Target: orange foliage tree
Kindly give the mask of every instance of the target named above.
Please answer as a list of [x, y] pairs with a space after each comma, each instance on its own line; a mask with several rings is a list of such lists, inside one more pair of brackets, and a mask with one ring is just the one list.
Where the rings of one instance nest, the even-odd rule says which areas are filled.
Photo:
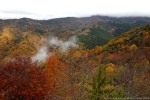
[[[61, 62], [58, 58], [54, 56], [50, 56], [47, 60], [45, 64], [44, 70], [45, 70], [47, 76], [47, 80], [50, 87], [52, 88], [54, 96], [55, 95], [60, 95], [60, 94], [62, 95], [65, 90], [66, 89], [62, 89], [65, 88], [65, 82], [66, 78], [65, 71], [66, 67], [64, 63]], [[59, 94], [58, 92], [59, 90]], [[49, 98], [51, 98], [50, 96]]]
[[48, 77], [48, 81], [50, 81], [50, 83], [53, 82], [55, 82], [59, 76], [57, 75], [64, 75], [63, 71], [61, 70], [64, 70], [66, 68], [65, 64], [60, 61], [59, 60], [58, 58], [54, 56], [50, 56], [45, 64], [45, 69]]
[[12, 99], [19, 100], [25, 99], [28, 100], [32, 99], [36, 100], [43, 99], [48, 92], [50, 92], [46, 80], [46, 75], [41, 69], [31, 62], [31, 59], [28, 57], [16, 57], [18, 58], [11, 59], [0, 71], [0, 99], [7, 99], [14, 100]]

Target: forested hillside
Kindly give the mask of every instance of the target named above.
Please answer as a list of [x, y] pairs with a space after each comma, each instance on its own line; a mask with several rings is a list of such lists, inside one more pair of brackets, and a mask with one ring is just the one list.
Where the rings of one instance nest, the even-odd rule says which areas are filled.
[[150, 18], [143, 17], [123, 18], [116, 18], [100, 16], [92, 16], [94, 17], [76, 18], [63, 18], [47, 20], [34, 20], [26, 18], [16, 19], [0, 20], [0, 91], [0, 99], [3, 100], [99, 100], [118, 99], [122, 100], [131, 99], [150, 99], [150, 80]]

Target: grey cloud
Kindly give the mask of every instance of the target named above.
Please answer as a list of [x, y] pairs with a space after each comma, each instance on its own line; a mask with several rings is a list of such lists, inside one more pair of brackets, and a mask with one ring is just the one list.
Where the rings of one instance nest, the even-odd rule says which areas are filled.
[[1, 13], [8, 14], [13, 14], [26, 15], [35, 15], [35, 14], [30, 12], [18, 10], [0, 10]]

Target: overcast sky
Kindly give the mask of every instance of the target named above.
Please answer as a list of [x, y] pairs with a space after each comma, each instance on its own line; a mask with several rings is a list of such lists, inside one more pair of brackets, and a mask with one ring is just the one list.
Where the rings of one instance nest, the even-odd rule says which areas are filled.
[[150, 0], [0, 0], [0, 18], [4, 19], [13, 18], [19, 18], [26, 17], [36, 19], [47, 19], [65, 17], [81, 17], [95, 15], [99, 15], [118, 16], [116, 17], [125, 16], [150, 16]]

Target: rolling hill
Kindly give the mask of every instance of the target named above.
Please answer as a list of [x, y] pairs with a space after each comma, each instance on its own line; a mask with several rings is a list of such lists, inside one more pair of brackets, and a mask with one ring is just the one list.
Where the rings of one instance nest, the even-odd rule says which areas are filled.
[[77, 18], [70, 17], [68, 18], [63, 18], [47, 20], [35, 20], [26, 18], [16, 19], [0, 20], [0, 81], [1, 85], [0, 90], [0, 98], [21, 99], [34, 99], [42, 98], [54, 100], [70, 99], [68, 100], [76, 99], [80, 99], [84, 100], [89, 99], [89, 96], [97, 98], [102, 96], [106, 99], [110, 97], [126, 99], [131, 98], [149, 98], [149, 92], [150, 88], [149, 84], [150, 76], [150, 68], [149, 70], [150, 62], [150, 18], [144, 17], [132, 17], [118, 18], [102, 16], [91, 16], [93, 17]]

